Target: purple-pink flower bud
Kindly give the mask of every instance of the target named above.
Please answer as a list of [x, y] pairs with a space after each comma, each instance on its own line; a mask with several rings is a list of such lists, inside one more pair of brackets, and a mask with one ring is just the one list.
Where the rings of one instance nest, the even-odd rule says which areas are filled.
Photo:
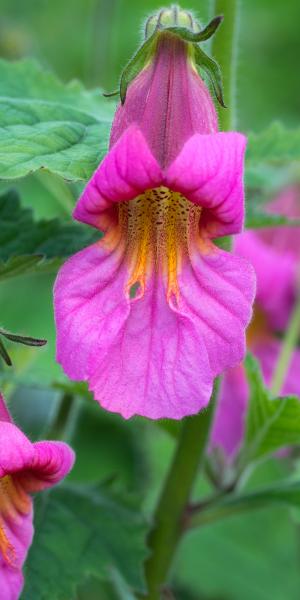
[[166, 32], [160, 34], [154, 54], [150, 62], [140, 73], [128, 88], [125, 105], [120, 105], [116, 113], [111, 134], [111, 147], [117, 141], [125, 130], [133, 123], [137, 125], [143, 134], [148, 146], [162, 168], [168, 166], [176, 157], [187, 140], [197, 133], [202, 134], [216, 133], [218, 126], [217, 116], [214, 104], [206, 85], [198, 73], [193, 58], [193, 48], [177, 36]]

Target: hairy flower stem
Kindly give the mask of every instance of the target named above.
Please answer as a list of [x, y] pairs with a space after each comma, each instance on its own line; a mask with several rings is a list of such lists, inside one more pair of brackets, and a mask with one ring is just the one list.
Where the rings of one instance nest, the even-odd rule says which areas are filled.
[[154, 516], [154, 525], [149, 537], [149, 543], [151, 554], [146, 564], [146, 576], [148, 587], [147, 600], [159, 600], [161, 596], [161, 589], [165, 581], [180, 538], [183, 532], [184, 516], [190, 497], [192, 488], [200, 466], [203, 461], [210, 430], [216, 397], [218, 389], [218, 380], [216, 380], [213, 393], [208, 408], [201, 412], [197, 416], [185, 419], [182, 424], [181, 432], [170, 469], [165, 482]]
[[283, 341], [277, 364], [275, 369], [271, 387], [271, 391], [274, 396], [278, 396], [283, 386], [293, 353], [298, 341], [300, 333], [300, 293], [298, 300], [293, 312], [287, 329]]
[[219, 64], [222, 72], [224, 92], [224, 97], [227, 108], [220, 108], [219, 113], [219, 124], [221, 130], [229, 130], [235, 127], [235, 97], [236, 93], [235, 86], [236, 57], [237, 37], [238, 4], [238, 0], [213, 0], [213, 15], [224, 15], [224, 20], [219, 30], [214, 36], [212, 40], [212, 54], [214, 58]]

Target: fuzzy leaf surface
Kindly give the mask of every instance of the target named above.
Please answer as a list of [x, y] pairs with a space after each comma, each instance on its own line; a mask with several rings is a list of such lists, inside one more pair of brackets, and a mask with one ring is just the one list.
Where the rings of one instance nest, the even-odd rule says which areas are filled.
[[68, 180], [87, 180], [100, 162], [107, 150], [110, 127], [114, 108], [113, 103], [102, 97], [100, 89], [88, 93], [77, 81], [64, 85], [52, 75], [30, 60], [11, 63], [0, 60], [0, 79], [1, 83], [0, 98], [0, 178], [5, 179], [19, 178], [44, 167]]
[[110, 569], [117, 569], [130, 588], [143, 591], [144, 587], [142, 564], [146, 556], [145, 538], [147, 530], [147, 525], [135, 507], [122, 502], [107, 488], [84, 489], [67, 486], [63, 486], [40, 496], [35, 517], [35, 537], [29, 553], [25, 569], [25, 585], [21, 600], [75, 600], [78, 585], [87, 577], [92, 576], [106, 580], [110, 575]]
[[293, 445], [300, 444], [300, 400], [295, 396], [289, 396], [276, 398], [272, 398], [270, 391], [265, 387], [257, 361], [249, 354], [246, 359], [245, 364], [250, 390], [250, 394], [246, 424], [246, 430], [245, 434], [244, 445], [241, 451], [241, 459], [243, 464], [258, 460], [280, 449]]
[[63, 222], [58, 219], [43, 220], [35, 221], [31, 210], [21, 206], [20, 198], [16, 191], [10, 190], [0, 196], [0, 279], [7, 278], [26, 273], [55, 271], [67, 256], [71, 255], [99, 239], [101, 233], [78, 224]]

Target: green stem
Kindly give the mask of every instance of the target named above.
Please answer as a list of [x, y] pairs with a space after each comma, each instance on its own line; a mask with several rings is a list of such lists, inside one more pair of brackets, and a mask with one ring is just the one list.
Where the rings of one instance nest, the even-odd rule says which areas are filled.
[[300, 294], [298, 300], [293, 312], [283, 340], [282, 347], [274, 373], [271, 387], [271, 391], [274, 396], [278, 396], [282, 388], [289, 367], [293, 352], [297, 344], [300, 332]]
[[183, 521], [186, 508], [190, 498], [191, 492], [199, 467], [203, 461], [206, 446], [208, 440], [218, 386], [216, 381], [211, 401], [207, 409], [201, 412], [197, 416], [188, 418], [183, 421], [177, 448], [154, 515], [154, 526], [149, 537], [149, 545], [152, 553], [146, 564], [146, 577], [148, 585], [147, 600], [159, 600], [161, 588], [165, 581], [174, 555], [183, 530]]
[[238, 0], [214, 0], [213, 5], [213, 15], [224, 15], [224, 20], [219, 29], [214, 36], [212, 40], [212, 55], [219, 64], [222, 72], [224, 91], [224, 97], [227, 109], [220, 108], [219, 115], [220, 130], [229, 130], [235, 126], [235, 120], [234, 116], [235, 110], [235, 94], [236, 49], [238, 8]]

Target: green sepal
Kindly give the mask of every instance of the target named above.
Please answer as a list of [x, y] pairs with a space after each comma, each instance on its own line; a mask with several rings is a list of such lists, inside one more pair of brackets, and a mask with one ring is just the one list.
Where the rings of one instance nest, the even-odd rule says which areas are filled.
[[197, 43], [208, 40], [215, 32], [223, 20], [224, 16], [217, 16], [211, 20], [209, 24], [202, 30], [198, 32], [194, 32], [189, 29], [185, 27], [180, 27], [174, 26], [162, 29], [164, 31], [169, 31], [169, 32], [179, 36], [183, 40], [188, 42]]
[[7, 330], [0, 329], [0, 355], [4, 361], [7, 366], [12, 366], [12, 362], [10, 357], [2, 341], [1, 336], [2, 336], [11, 341], [15, 343], [19, 343], [24, 345], [37, 347], [44, 346], [47, 342], [47, 340], [29, 337], [30, 336], [24, 336], [19, 334], [15, 334], [5, 331]]
[[0, 329], [0, 335], [4, 336], [7, 339], [13, 342], [18, 343], [29, 346], [39, 347], [44, 346], [47, 342], [48, 341], [44, 339], [34, 338], [29, 336], [25, 336], [8, 332], [4, 330]]
[[194, 55], [195, 61], [199, 68], [205, 71], [209, 77], [213, 87], [214, 91], [219, 102], [223, 108], [226, 108], [223, 95], [222, 77], [220, 68], [217, 62], [208, 56], [199, 46], [195, 44], [194, 47]]
[[7, 366], [12, 366], [12, 362], [9, 355], [6, 350], [4, 345], [0, 338], [0, 355], [4, 361]]
[[[202, 30], [198, 32], [194, 32], [187, 28], [182, 26], [162, 27], [157, 27], [150, 37], [143, 43], [126, 66], [122, 73], [120, 83], [120, 99], [123, 106], [125, 102], [128, 86], [142, 70], [150, 59], [154, 51], [158, 36], [164, 34], [169, 34], [177, 36], [185, 42], [193, 45], [195, 61], [198, 66], [206, 71], [209, 76], [213, 86], [214, 91], [219, 102], [226, 109], [223, 97], [222, 80], [221, 72], [218, 63], [208, 56], [199, 46], [199, 42], [207, 40], [213, 35], [223, 20], [223, 16], [217, 16]], [[114, 95], [114, 91], [112, 94], [105, 95]]]
[[145, 66], [150, 58], [156, 43], [157, 36], [157, 32], [154, 32], [142, 45], [137, 51], [124, 69], [121, 76], [120, 85], [120, 95], [121, 103], [124, 104], [126, 99], [127, 90], [129, 85], [133, 80], [141, 71]]
[[103, 92], [102, 95], [103, 97], [108, 98], [109, 98], [119, 95], [119, 90], [119, 89], [112, 92]]

